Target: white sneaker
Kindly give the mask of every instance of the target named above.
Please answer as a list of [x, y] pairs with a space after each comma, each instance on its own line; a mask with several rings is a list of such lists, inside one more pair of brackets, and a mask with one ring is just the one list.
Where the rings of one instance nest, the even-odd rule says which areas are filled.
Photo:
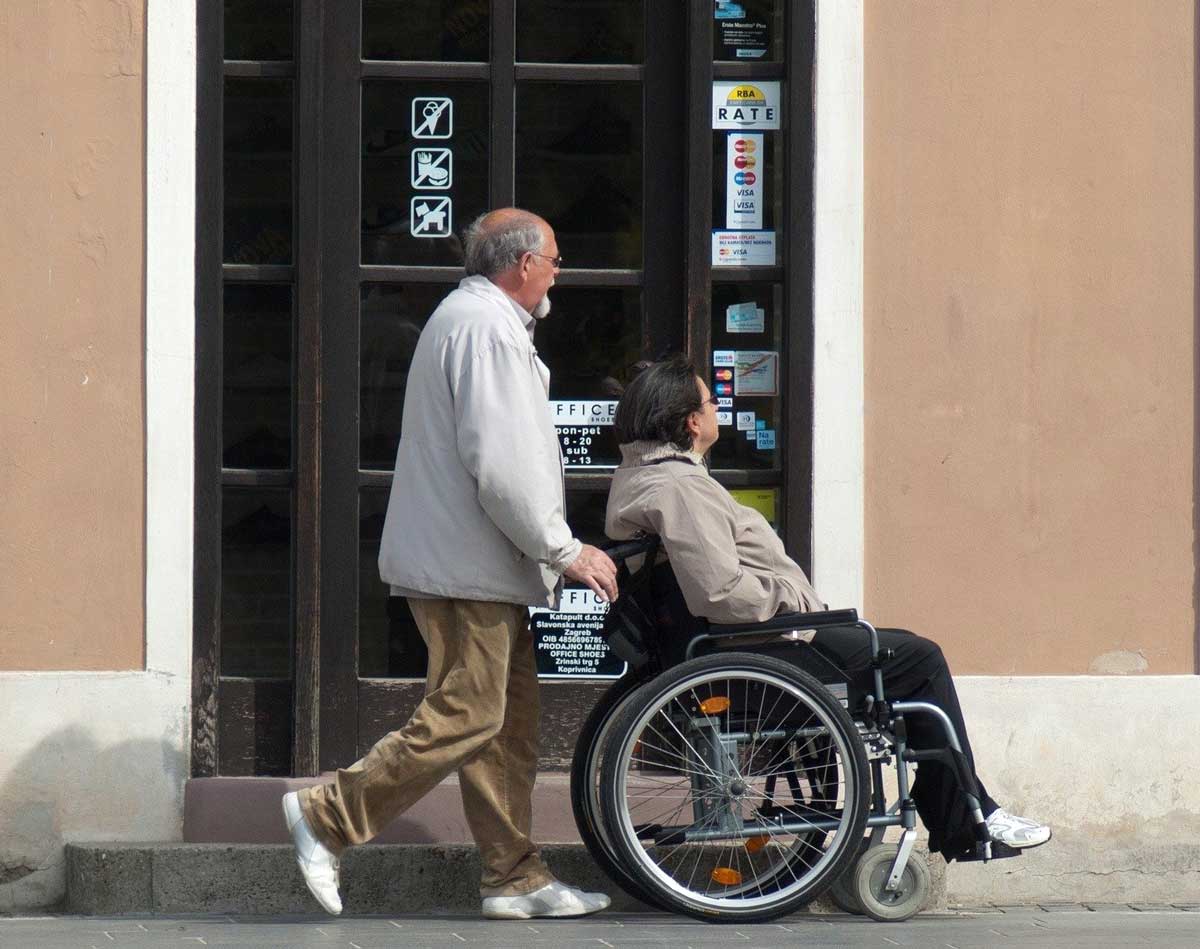
[[1045, 844], [1052, 836], [1051, 828], [1030, 819], [1013, 815], [999, 808], [986, 818], [987, 829], [992, 841], [1002, 843], [1014, 849], [1030, 848]]
[[342, 904], [338, 889], [340, 881], [339, 864], [337, 857], [316, 838], [303, 815], [297, 792], [289, 792], [282, 797], [282, 805], [285, 821], [295, 846], [297, 862], [309, 890], [324, 909], [330, 914], [337, 915], [342, 912]]
[[592, 914], [610, 906], [610, 899], [606, 894], [585, 892], [557, 881], [553, 881], [539, 889], [522, 896], [484, 898], [482, 904], [482, 916], [494, 919], [527, 919], [537, 917], [576, 917]]

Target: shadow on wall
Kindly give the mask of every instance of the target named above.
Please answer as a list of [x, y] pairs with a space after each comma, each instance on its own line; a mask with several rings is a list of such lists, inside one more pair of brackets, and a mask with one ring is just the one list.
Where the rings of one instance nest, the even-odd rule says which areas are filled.
[[10, 767], [5, 767], [0, 793], [0, 913], [57, 907], [65, 897], [64, 846], [65, 842], [163, 839], [169, 820], [179, 821], [186, 764], [184, 753], [166, 741], [138, 740], [101, 746], [87, 729], [75, 725], [46, 737]]

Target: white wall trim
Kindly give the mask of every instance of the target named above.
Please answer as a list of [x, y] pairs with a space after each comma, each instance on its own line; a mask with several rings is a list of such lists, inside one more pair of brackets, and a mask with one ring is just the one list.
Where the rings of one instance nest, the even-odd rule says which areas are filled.
[[0, 912], [22, 912], [59, 903], [66, 889], [62, 844], [74, 841], [181, 840], [184, 788], [190, 769], [193, 521], [194, 193], [196, 41], [195, 0], [148, 0], [146, 9], [145, 140], [145, 666], [143, 670], [102, 672], [65, 671], [0, 673], [0, 722], [5, 738], [0, 751], [0, 860], [34, 870], [0, 886]]
[[817, 0], [814, 241], [813, 578], [815, 587], [832, 607], [862, 607], [864, 592], [864, 359], [863, 336], [864, 151], [863, 0]]
[[180, 676], [191, 685], [194, 431], [193, 399], [195, 314], [194, 305], [196, 91], [196, 0], [147, 0], [146, 149], [146, 617], [146, 669]]

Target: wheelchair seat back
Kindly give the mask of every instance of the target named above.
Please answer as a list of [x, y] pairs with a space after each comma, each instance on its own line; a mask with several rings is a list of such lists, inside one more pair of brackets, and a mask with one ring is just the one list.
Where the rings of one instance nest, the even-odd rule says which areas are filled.
[[[609, 608], [602, 632], [613, 652], [637, 672], [648, 668], [656, 673], [675, 666], [690, 658], [722, 652], [742, 651], [780, 659], [812, 675], [832, 692], [853, 715], [862, 707], [864, 695], [847, 674], [812, 641], [812, 627], [806, 624], [806, 614], [784, 614], [762, 623], [718, 628], [690, 612], [669, 561], [658, 562], [659, 538], [649, 537], [608, 549], [618, 566], [619, 599]], [[636, 571], [629, 572], [628, 561], [643, 553], [645, 558]], [[758, 698], [748, 695], [738, 701], [749, 706]], [[843, 620], [854, 621], [853, 611], [844, 611]]]

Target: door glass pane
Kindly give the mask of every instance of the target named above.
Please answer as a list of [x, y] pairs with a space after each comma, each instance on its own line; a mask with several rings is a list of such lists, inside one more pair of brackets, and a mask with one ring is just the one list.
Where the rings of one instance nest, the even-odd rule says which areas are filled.
[[362, 489], [359, 501], [359, 669], [360, 677], [386, 677], [423, 678], [426, 674], [428, 653], [405, 599], [389, 596], [389, 588], [379, 577], [378, 558], [389, 492], [385, 489]]
[[224, 25], [225, 35], [224, 58], [228, 60], [291, 60], [293, 56], [293, 0], [224, 0]]
[[291, 461], [293, 324], [292, 319], [292, 292], [290, 286], [272, 285], [226, 284], [224, 294], [222, 437], [223, 441], [223, 466], [227, 468], [289, 468]]
[[252, 264], [286, 264], [292, 260], [292, 198], [293, 82], [288, 80], [228, 78], [225, 82], [224, 109], [224, 260], [229, 263]]
[[373, 60], [444, 61], [486, 62], [489, 58], [490, 0], [363, 0], [362, 13], [363, 58]]
[[489, 88], [487, 83], [431, 80], [384, 80], [364, 82], [362, 103], [362, 261], [367, 264], [462, 265], [461, 232], [476, 216], [487, 210], [489, 162]]
[[634, 363], [641, 359], [641, 297], [638, 288], [563, 287], [551, 289], [552, 313], [537, 325], [534, 339], [540, 355], [551, 371], [551, 407], [568, 469], [616, 467], [620, 460], [612, 420], [615, 405]]
[[421, 329], [442, 298], [452, 290], [453, 285], [407, 285], [365, 284], [361, 296], [360, 381], [360, 467], [364, 469], [389, 470], [393, 468], [400, 434], [408, 369]]
[[735, 132], [716, 130], [713, 134], [713, 228], [717, 230], [740, 231], [766, 231], [774, 234], [776, 265], [781, 261], [784, 250], [784, 229], [778, 224], [783, 221], [784, 169], [782, 158], [782, 132], [778, 130]]
[[644, 45], [643, 0], [518, 0], [517, 60], [527, 62], [634, 64], [642, 62]]
[[743, 62], [766, 61], [781, 62], [783, 57], [784, 0], [714, 0], [713, 59], [719, 61], [734, 61]]
[[222, 676], [290, 677], [292, 613], [291, 602], [291, 496], [288, 490], [226, 488], [222, 492], [222, 526], [220, 663]]
[[643, 173], [642, 168], [642, 89], [640, 83], [569, 83], [525, 82], [518, 83], [516, 129], [516, 202], [542, 215], [554, 226], [566, 267], [641, 268], [642, 260]]
[[719, 437], [710, 455], [712, 468], [733, 469], [777, 469], [782, 435], [781, 393], [784, 370], [782, 351], [782, 286], [778, 284], [713, 284], [712, 366], [708, 367], [708, 384], [715, 395], [724, 400], [718, 407]]

